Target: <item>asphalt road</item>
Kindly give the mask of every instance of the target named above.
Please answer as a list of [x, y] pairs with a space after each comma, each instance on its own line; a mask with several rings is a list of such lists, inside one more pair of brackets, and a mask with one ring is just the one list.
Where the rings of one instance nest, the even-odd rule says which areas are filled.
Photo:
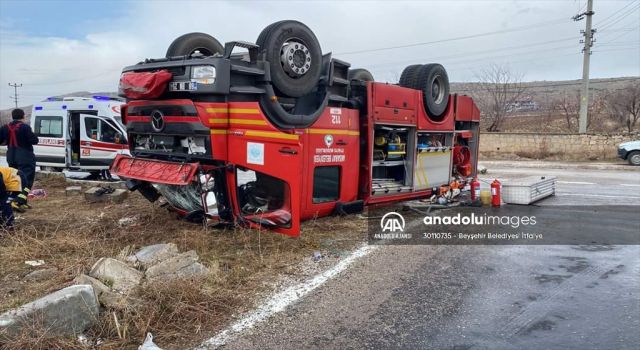
[[[424, 246], [383, 246], [355, 263], [352, 267], [296, 303], [228, 343], [224, 349], [396, 349], [639, 349], [640, 338], [640, 245], [474, 246]], [[640, 205], [640, 172], [632, 171], [512, 169], [490, 169], [491, 177], [515, 177], [519, 175], [558, 175], [557, 195], [537, 204], [542, 205], [608, 204], [613, 211], [618, 203]], [[605, 234], [622, 224], [608, 217], [604, 209], [595, 224], [582, 229], [592, 234]], [[631, 213], [625, 227], [636, 225], [639, 216]], [[566, 218], [578, 223], [586, 218], [575, 215]]]

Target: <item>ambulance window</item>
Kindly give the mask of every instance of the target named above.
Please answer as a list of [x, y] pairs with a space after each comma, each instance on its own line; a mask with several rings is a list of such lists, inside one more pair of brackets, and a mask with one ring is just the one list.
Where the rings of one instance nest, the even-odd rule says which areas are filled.
[[100, 141], [104, 142], [108, 142], [112, 143], [117, 141], [116, 140], [118, 132], [114, 128], [104, 121], [100, 120]]
[[46, 137], [54, 137], [59, 138], [63, 137], [62, 126], [63, 122], [63, 118], [58, 116], [36, 116], [35, 128], [34, 132], [37, 136]]
[[118, 132], [114, 128], [104, 121], [100, 119], [96, 118], [90, 118], [86, 117], [85, 120], [85, 128], [87, 137], [88, 137], [94, 140], [111, 143], [116, 142]]
[[335, 201], [339, 199], [340, 193], [340, 166], [323, 166], [314, 168], [313, 200], [313, 203], [319, 203]]
[[86, 136], [94, 140], [98, 140], [99, 132], [99, 119], [86, 117], [84, 120], [85, 126]]

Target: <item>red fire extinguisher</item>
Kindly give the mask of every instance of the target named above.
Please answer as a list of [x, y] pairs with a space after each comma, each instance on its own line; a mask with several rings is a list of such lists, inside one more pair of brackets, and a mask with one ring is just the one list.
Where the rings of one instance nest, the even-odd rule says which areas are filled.
[[491, 190], [491, 203], [493, 207], [500, 207], [501, 203], [501, 192], [500, 194], [501, 187], [501, 183], [496, 179], [490, 184]]
[[477, 178], [474, 178], [470, 185], [471, 199], [472, 201], [476, 201], [479, 197], [480, 187], [481, 185]]

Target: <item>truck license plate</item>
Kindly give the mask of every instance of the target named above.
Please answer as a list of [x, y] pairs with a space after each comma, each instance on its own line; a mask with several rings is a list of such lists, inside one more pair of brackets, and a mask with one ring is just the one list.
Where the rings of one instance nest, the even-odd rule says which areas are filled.
[[172, 91], [192, 91], [197, 90], [197, 83], [195, 82], [185, 81], [187, 82], [171, 82], [169, 86], [169, 90]]

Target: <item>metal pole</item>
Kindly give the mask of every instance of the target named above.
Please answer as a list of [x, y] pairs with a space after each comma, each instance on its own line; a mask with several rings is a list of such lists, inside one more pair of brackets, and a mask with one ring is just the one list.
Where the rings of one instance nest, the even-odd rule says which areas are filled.
[[594, 13], [592, 10], [593, 4], [593, 0], [588, 0], [587, 10], [584, 14], [586, 17], [586, 27], [584, 33], [583, 64], [583, 74], [582, 78], [583, 82], [583, 86], [581, 96], [579, 118], [579, 133], [583, 134], [587, 132], [589, 97], [589, 68], [593, 33], [592, 30], [592, 17]]
[[16, 110], [18, 107], [18, 97], [17, 88], [22, 86], [22, 84], [14, 83], [13, 84], [9, 83], [8, 84], [9, 86], [14, 87], [14, 96], [10, 97], [14, 100]]

